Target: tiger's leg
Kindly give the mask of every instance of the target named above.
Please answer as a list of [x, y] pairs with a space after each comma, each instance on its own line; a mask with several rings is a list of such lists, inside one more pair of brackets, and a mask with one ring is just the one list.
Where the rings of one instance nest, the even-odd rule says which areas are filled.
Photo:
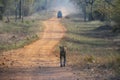
[[64, 55], [64, 68], [66, 64], [66, 55]]
[[62, 67], [62, 55], [60, 55], [60, 67]]

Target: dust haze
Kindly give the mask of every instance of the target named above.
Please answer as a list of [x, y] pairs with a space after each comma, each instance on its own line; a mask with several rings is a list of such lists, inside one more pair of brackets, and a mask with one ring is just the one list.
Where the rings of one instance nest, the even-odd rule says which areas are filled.
[[[51, 4], [50, 4], [48, 9], [51, 10], [52, 10], [56, 12], [60, 10], [61, 12], [62, 10], [63, 16], [64, 17], [71, 14], [78, 13], [79, 11], [75, 6], [70, 0], [50, 0], [52, 1]], [[55, 13], [55, 15], [56, 15], [56, 14]]]

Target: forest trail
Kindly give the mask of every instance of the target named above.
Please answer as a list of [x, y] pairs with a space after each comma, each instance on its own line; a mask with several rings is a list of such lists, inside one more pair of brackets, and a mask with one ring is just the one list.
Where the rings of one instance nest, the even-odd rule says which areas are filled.
[[[59, 57], [54, 54], [53, 53], [54, 49], [58, 44], [63, 37], [64, 37], [66, 29], [61, 25], [59, 20], [55, 18], [52, 18], [48, 20], [43, 22], [45, 26], [45, 28], [40, 39], [37, 41], [23, 48], [15, 50], [10, 50], [12, 51], [5, 52], [2, 54], [0, 54], [0, 80], [76, 80], [76, 75], [75, 77], [74, 73], [70, 67], [62, 67], [64, 68], [59, 67]], [[41, 36], [41, 33], [40, 34]]]

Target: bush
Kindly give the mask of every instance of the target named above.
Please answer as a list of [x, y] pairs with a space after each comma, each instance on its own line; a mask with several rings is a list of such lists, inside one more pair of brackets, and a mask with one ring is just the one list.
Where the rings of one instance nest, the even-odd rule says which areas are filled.
[[113, 18], [112, 16], [113, 21], [115, 21], [117, 25], [117, 27], [116, 25], [113, 31], [115, 31], [113, 32], [120, 31], [120, 0], [116, 0], [115, 3], [115, 7], [113, 7]]

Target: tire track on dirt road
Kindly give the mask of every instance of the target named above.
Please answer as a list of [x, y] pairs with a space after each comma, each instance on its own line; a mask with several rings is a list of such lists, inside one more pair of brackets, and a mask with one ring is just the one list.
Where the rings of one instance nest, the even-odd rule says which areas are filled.
[[37, 41], [23, 48], [15, 50], [12, 50], [4, 53], [0, 55], [0, 80], [76, 80], [75, 77], [76, 77], [73, 73], [71, 68], [69, 67], [60, 68], [59, 65], [59, 58], [57, 57], [52, 53], [57, 44], [59, 44], [60, 40], [64, 37], [66, 29], [61, 25], [59, 20], [55, 18], [52, 18], [48, 20], [43, 22], [43, 23], [45, 26], [45, 28], [42, 34], [42, 37]]

